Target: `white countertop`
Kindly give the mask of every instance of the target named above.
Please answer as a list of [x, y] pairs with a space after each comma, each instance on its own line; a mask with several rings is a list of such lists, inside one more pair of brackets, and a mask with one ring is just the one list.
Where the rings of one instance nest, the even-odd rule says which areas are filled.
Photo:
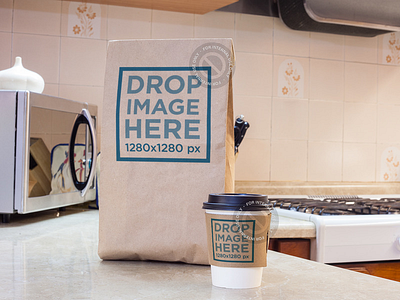
[[[400, 283], [350, 271], [270, 251], [268, 253], [268, 266], [264, 269], [262, 287], [253, 289], [241, 290], [232, 290], [213, 287], [211, 283], [210, 267], [177, 263], [125, 261], [102, 261], [97, 255], [98, 231], [98, 210], [79, 210], [75, 208], [68, 208], [57, 217], [56, 210], [23, 216], [13, 216], [10, 224], [0, 224], [0, 299], [162, 299], [320, 299], [399, 299]], [[285, 232], [285, 227], [293, 231], [293, 221], [282, 219], [280, 226], [280, 234]], [[311, 224], [301, 224], [296, 221], [295, 225], [307, 227]]]
[[[311, 239], [316, 237], [316, 233], [315, 224], [309, 221], [301, 220], [280, 216], [277, 218], [272, 217], [271, 223], [272, 229], [277, 228], [277, 229], [272, 231], [273, 234], [270, 236], [273, 238], [304, 238]], [[275, 224], [276, 220], [278, 220], [278, 224]]]

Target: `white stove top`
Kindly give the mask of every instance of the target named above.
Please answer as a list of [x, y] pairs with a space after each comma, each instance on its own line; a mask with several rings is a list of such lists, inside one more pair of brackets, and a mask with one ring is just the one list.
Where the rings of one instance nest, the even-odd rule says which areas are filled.
[[[311, 259], [319, 262], [328, 263], [358, 262], [367, 261], [400, 260], [400, 214], [375, 214], [361, 215], [357, 214], [343, 215], [323, 215], [307, 213], [295, 211], [293, 206], [291, 209], [276, 209], [278, 215], [297, 219], [310, 221], [314, 223], [316, 227], [316, 239], [311, 241]], [[277, 199], [292, 199], [295, 204], [295, 199], [311, 199], [305, 195], [281, 195], [268, 197], [273, 202]], [[392, 198], [400, 198], [400, 195], [358, 195], [358, 198], [376, 200]], [[333, 198], [330, 196], [320, 196], [317, 198], [313, 197], [315, 201], [321, 201], [325, 198]]]

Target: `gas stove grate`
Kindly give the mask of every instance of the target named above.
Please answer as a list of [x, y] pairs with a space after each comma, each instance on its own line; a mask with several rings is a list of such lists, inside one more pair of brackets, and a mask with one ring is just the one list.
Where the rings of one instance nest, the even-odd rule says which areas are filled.
[[320, 196], [317, 198], [298, 198], [294, 199], [290, 198], [269, 199], [270, 203], [276, 208], [296, 211], [304, 213], [320, 215], [360, 215], [383, 214], [400, 214], [400, 198], [383, 198], [378, 200], [366, 198], [361, 198], [357, 196]]

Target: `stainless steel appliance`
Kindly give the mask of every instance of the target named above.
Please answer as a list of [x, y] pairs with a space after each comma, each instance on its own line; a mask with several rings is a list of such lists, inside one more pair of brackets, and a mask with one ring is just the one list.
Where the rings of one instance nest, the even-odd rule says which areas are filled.
[[362, 262], [381, 261], [400, 260], [400, 195], [360, 195], [356, 196], [273, 196], [269, 197], [278, 214], [277, 215], [314, 222], [316, 229], [316, 239], [311, 241], [311, 259], [319, 262], [328, 263]]
[[96, 187], [94, 178], [96, 167], [97, 150], [95, 128], [97, 116], [97, 107], [92, 105], [25, 91], [0, 91], [0, 213], [4, 222], [9, 221], [9, 215], [15, 213], [22, 214], [81, 203], [96, 199]]
[[333, 1], [321, 0], [238, 0], [238, 1], [217, 10], [248, 14], [262, 15], [280, 18], [285, 25], [294, 30], [349, 35], [355, 36], [372, 37], [378, 35], [400, 30], [400, 7], [397, 0], [337, 0]]

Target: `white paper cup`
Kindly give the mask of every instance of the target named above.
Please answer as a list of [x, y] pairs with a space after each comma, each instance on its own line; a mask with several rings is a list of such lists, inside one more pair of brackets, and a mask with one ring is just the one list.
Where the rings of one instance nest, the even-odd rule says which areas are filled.
[[267, 206], [267, 196], [262, 195], [244, 194], [211, 194], [209, 197], [209, 202], [205, 202], [203, 206], [206, 211], [207, 232], [209, 260], [211, 265], [212, 284], [218, 287], [238, 289], [259, 287], [261, 285], [263, 269], [266, 265], [266, 256], [268, 233], [271, 215], [269, 206]]
[[260, 287], [262, 279], [263, 267], [245, 268], [219, 267], [211, 265], [212, 284], [217, 287], [237, 289], [252, 288]]

